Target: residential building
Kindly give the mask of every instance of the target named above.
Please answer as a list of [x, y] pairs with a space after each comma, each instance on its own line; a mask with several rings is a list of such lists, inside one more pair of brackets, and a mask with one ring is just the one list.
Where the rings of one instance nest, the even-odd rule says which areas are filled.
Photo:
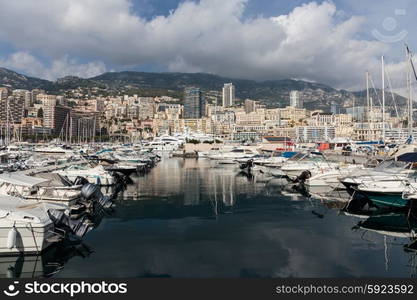
[[47, 105], [43, 107], [43, 122], [45, 127], [52, 129], [52, 134], [60, 134], [65, 123], [68, 127], [70, 123], [71, 109], [68, 107], [53, 105]]
[[248, 113], [254, 112], [256, 110], [256, 106], [257, 102], [253, 100], [247, 99], [245, 101], [245, 112]]
[[9, 96], [4, 98], [0, 98], [0, 119], [2, 123], [6, 123], [7, 121], [10, 123], [21, 123], [22, 116], [23, 118], [24, 116], [24, 98], [11, 96]]
[[228, 84], [224, 84], [222, 92], [222, 106], [225, 107], [230, 107], [234, 105], [235, 99], [235, 88], [233, 84], [231, 83], [226, 83]]
[[298, 91], [291, 91], [290, 94], [290, 106], [298, 109], [302, 109], [303, 107], [303, 101], [301, 97], [301, 93]]
[[200, 89], [195, 87], [188, 87], [184, 89], [184, 118], [187, 119], [196, 119], [201, 118], [206, 115], [205, 114], [205, 102], [204, 98]]
[[334, 126], [300, 126], [296, 128], [297, 140], [297, 141], [302, 142], [312, 142], [329, 141], [335, 138], [336, 134], [336, 130]]

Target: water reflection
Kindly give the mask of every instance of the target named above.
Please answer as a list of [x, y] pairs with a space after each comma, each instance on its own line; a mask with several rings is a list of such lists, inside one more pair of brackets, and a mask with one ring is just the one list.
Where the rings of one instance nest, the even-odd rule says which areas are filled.
[[93, 252], [90, 248], [84, 244], [80, 243], [76, 245], [60, 244], [51, 247], [41, 254], [37, 255], [23, 256], [25, 255], [0, 257], [0, 278], [25, 278], [48, 277], [52, 276], [58, 273], [70, 259], [77, 257], [86, 258]]
[[183, 277], [190, 278], [261, 277], [396, 277], [413, 276], [416, 265], [411, 263], [416, 258], [411, 246], [409, 252], [404, 251], [404, 245], [413, 243], [411, 236], [402, 237], [386, 234], [396, 226], [387, 227], [386, 222], [393, 223], [400, 221], [402, 230], [406, 216], [402, 213], [373, 220], [380, 213], [360, 204], [345, 205], [351, 198], [343, 192], [307, 191], [282, 179], [269, 178], [257, 173], [247, 176], [234, 166], [217, 166], [208, 160], [182, 159], [169, 159], [162, 162], [148, 174], [140, 177], [132, 177], [132, 182], [119, 195], [115, 212], [104, 216], [99, 226], [86, 237], [85, 242], [94, 248], [94, 254], [85, 259], [75, 257], [67, 261], [65, 267], [55, 276], [62, 277], [99, 277], [105, 275], [109, 277]]

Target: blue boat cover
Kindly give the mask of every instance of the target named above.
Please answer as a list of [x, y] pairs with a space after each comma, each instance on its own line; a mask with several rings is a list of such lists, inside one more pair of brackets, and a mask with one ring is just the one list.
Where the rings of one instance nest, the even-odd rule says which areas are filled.
[[417, 162], [417, 152], [409, 152], [411, 153], [406, 153], [399, 156], [397, 158], [398, 161], [411, 162]]

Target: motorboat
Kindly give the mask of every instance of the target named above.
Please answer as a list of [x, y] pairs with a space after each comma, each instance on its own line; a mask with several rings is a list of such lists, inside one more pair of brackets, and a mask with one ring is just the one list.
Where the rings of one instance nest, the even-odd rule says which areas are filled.
[[109, 171], [110, 172], [114, 172], [119, 173], [123, 175], [129, 176], [136, 172], [140, 173], [142, 170], [146, 168], [147, 164], [139, 162], [140, 163], [126, 162], [118, 162], [116, 163], [104, 165], [105, 170]]
[[304, 185], [310, 188], [313, 187], [317, 187], [321, 186], [325, 187], [329, 187], [332, 189], [343, 189], [345, 188], [338, 178], [342, 176], [346, 176], [357, 173], [365, 168], [361, 165], [340, 165], [336, 167], [324, 170], [313, 175], [309, 178], [304, 181]]
[[346, 176], [341, 176], [337, 179], [345, 186], [349, 193], [353, 193], [356, 187], [360, 185], [365, 182], [371, 181], [374, 182], [399, 181], [406, 180], [411, 177], [417, 172], [414, 168], [414, 163], [407, 162], [403, 161], [392, 160], [388, 160], [381, 163], [373, 169], [367, 169], [359, 170], [353, 174]]
[[98, 165], [94, 167], [83, 166], [79, 165], [72, 165], [62, 170], [57, 170], [52, 172], [68, 178], [69, 180], [73, 182], [79, 177], [83, 177], [93, 184], [104, 185], [112, 185], [116, 183], [115, 177], [101, 165]]
[[239, 160], [245, 159], [248, 160], [259, 155], [259, 152], [252, 148], [239, 147], [235, 147], [237, 148], [234, 148], [229, 151], [224, 152], [220, 152], [220, 151], [214, 154], [210, 154], [206, 156], [211, 160], [213, 160], [220, 164], [236, 164], [238, 159]]
[[388, 207], [398, 207], [400, 208], [409, 206], [409, 200], [411, 196], [404, 198], [403, 194], [407, 189], [410, 185], [410, 181], [402, 179], [398, 180], [393, 180], [377, 181], [365, 181], [355, 188], [354, 187], [355, 191], [361, 194], [366, 196], [371, 202], [377, 206]]
[[64, 149], [63, 147], [57, 146], [42, 146], [40, 147], [36, 147], [34, 148], [34, 152], [38, 153], [53, 154], [65, 154], [74, 153], [73, 150], [69, 149]]
[[29, 176], [17, 172], [13, 173], [6, 173], [0, 174], [0, 195], [6, 195], [20, 197], [29, 200], [39, 202], [47, 202], [64, 204], [66, 206], [71, 206], [81, 199], [81, 185], [73, 185], [58, 174], [50, 173], [40, 174], [39, 177]]
[[51, 208], [51, 204], [41, 203], [35, 203], [31, 201], [24, 200], [20, 198], [8, 196], [0, 196], [0, 255], [6, 255], [22, 253], [28, 254], [33, 253], [39, 253], [57, 241], [58, 234], [55, 231], [55, 226], [48, 213]]
[[143, 145], [144, 150], [145, 149], [152, 149], [153, 152], [172, 152], [178, 150], [179, 147], [185, 143], [185, 138], [177, 136], [163, 135], [162, 136], [156, 137], [151, 141]]
[[287, 161], [281, 168], [281, 169], [290, 180], [294, 181], [301, 177], [305, 179], [311, 178], [312, 176], [329, 171], [330, 170], [334, 170], [338, 168], [340, 164], [331, 162], [325, 160], [323, 155], [320, 153], [313, 153], [300, 154], [295, 156]]

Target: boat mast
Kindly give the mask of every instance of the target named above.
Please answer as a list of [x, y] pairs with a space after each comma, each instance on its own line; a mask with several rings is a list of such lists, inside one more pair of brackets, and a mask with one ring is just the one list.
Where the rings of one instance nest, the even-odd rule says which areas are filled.
[[413, 105], [412, 101], [413, 97], [412, 92], [412, 69], [413, 65], [412, 58], [412, 54], [407, 45], [407, 57], [408, 65], [407, 76], [408, 98], [408, 130], [409, 136], [410, 138], [413, 134]]
[[367, 103], [368, 117], [367, 115], [368, 123], [368, 139], [371, 140], [372, 140], [371, 135], [372, 131], [371, 130], [371, 125], [370, 118], [371, 114], [370, 105], [369, 85], [369, 73], [367, 70], [366, 75], [366, 89], [367, 99]]
[[382, 136], [384, 143], [385, 141], [385, 134], [386, 136], [385, 127], [385, 71], [384, 60], [384, 56], [381, 57], [382, 69]]

